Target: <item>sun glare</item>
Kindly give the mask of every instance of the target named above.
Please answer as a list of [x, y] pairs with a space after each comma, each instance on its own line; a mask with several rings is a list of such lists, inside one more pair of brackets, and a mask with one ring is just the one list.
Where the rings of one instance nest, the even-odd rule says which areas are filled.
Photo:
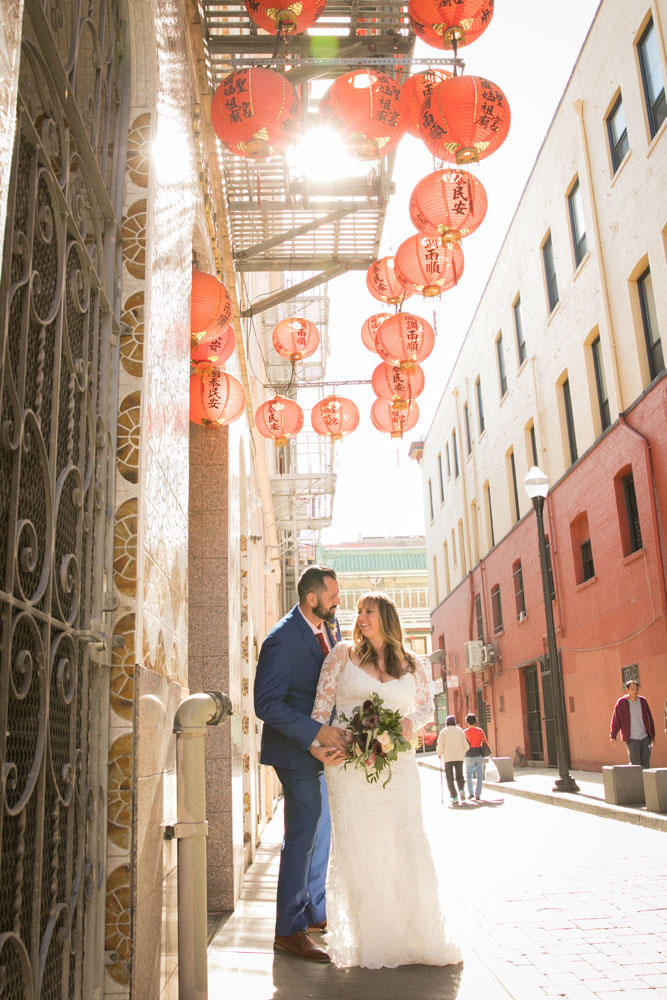
[[297, 145], [291, 147], [287, 155], [289, 163], [296, 173], [313, 180], [329, 180], [363, 176], [368, 173], [369, 165], [356, 159], [346, 148], [339, 134], [333, 129], [323, 126], [316, 126], [308, 131]]

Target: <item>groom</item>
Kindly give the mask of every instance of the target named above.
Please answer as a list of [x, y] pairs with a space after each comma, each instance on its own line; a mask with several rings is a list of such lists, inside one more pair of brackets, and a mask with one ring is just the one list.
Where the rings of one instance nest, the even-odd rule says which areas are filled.
[[262, 645], [257, 665], [254, 692], [256, 714], [264, 722], [260, 761], [273, 766], [283, 787], [285, 831], [279, 869], [274, 949], [319, 962], [328, 962], [328, 953], [310, 938], [308, 930], [323, 930], [326, 925], [325, 885], [330, 843], [330, 819], [326, 787], [322, 764], [342, 763], [346, 744], [342, 730], [316, 722], [311, 717], [321, 666], [326, 655], [341, 638], [335, 615], [340, 602], [338, 584], [334, 570], [311, 565], [298, 580], [298, 604], [274, 626]]

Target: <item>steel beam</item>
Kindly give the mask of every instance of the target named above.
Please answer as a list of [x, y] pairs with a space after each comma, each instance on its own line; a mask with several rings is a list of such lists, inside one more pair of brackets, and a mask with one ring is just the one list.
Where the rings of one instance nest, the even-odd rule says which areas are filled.
[[317, 271], [328, 266], [334, 265], [343, 271], [354, 270], [367, 270], [373, 262], [374, 257], [351, 257], [327, 255], [323, 254], [318, 256], [302, 256], [296, 257], [287, 255], [260, 260], [239, 261], [235, 263], [235, 271], [240, 272], [278, 272], [301, 271]]
[[348, 271], [350, 267], [346, 264], [339, 264], [304, 281], [259, 300], [254, 303], [250, 308], [241, 311], [241, 316], [245, 318], [251, 317], [276, 306], [286, 301], [290, 301], [295, 298], [301, 293], [328, 281]]

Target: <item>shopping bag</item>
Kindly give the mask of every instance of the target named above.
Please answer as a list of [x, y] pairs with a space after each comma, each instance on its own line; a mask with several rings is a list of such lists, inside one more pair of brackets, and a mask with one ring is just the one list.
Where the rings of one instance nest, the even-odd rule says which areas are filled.
[[500, 777], [498, 769], [494, 761], [488, 758], [485, 763], [485, 780], [493, 782], [500, 782]]

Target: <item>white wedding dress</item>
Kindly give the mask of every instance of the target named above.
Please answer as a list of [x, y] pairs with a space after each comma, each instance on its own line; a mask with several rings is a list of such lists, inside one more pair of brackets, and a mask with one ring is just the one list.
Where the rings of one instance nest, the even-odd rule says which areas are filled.
[[[462, 961], [458, 947], [447, 940], [436, 874], [424, 826], [415, 750], [402, 753], [391, 767], [391, 781], [383, 788], [386, 771], [374, 785], [367, 782], [363, 768], [325, 767], [332, 820], [332, 846], [327, 884], [327, 949], [334, 964], [339, 967], [392, 968], [407, 964], [446, 965]], [[412, 720], [415, 731], [433, 719], [433, 704], [427, 672], [418, 659], [416, 672], [382, 683], [351, 661], [349, 644], [340, 642], [324, 661], [312, 715], [317, 720], [328, 725], [333, 707], [350, 718], [354, 709], [376, 691], [386, 707]]]

